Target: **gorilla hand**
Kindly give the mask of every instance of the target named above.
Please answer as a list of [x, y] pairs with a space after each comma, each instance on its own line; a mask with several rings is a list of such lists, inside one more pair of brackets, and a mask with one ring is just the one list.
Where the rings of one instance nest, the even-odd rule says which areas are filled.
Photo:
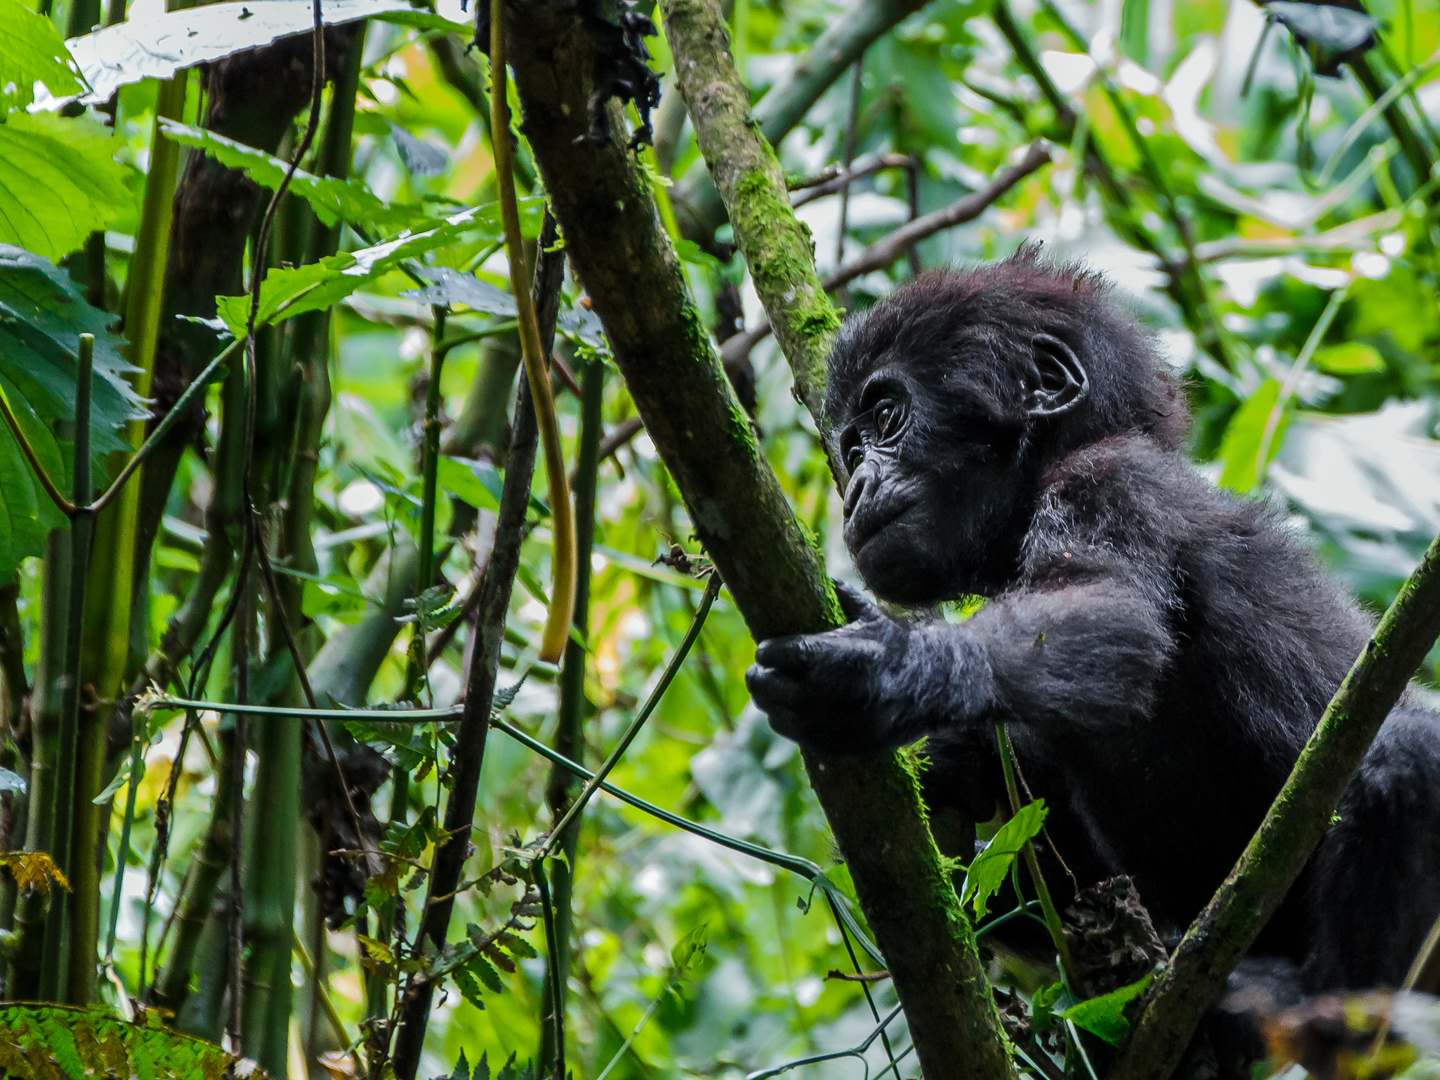
[[992, 677], [983, 649], [960, 628], [943, 623], [909, 623], [890, 618], [852, 588], [836, 582], [840, 603], [850, 623], [826, 633], [775, 637], [761, 643], [745, 681], [758, 707], [766, 713], [774, 730], [807, 748], [830, 752], [870, 752], [904, 745], [944, 726], [981, 715], [991, 703]]

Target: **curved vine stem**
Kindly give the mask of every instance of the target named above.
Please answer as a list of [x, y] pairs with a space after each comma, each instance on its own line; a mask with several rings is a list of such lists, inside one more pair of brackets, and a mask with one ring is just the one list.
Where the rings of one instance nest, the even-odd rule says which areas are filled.
[[552, 520], [552, 592], [539, 658], [550, 663], [559, 662], [569, 636], [577, 579], [575, 521], [546, 359], [525, 267], [514, 181], [504, 45], [504, 3], [491, 3], [491, 124], [495, 171], [512, 286], [516, 301], [524, 366], [533, 399], [544, 458]]

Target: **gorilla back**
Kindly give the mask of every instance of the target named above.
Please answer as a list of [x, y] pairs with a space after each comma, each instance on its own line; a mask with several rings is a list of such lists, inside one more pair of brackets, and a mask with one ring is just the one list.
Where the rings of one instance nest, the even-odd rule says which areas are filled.
[[[861, 752], [927, 739], [926, 801], [988, 819], [1002, 793], [991, 725], [1007, 721], [1021, 770], [1035, 796], [1047, 799], [1052, 840], [1081, 885], [1129, 873], [1162, 932], [1183, 929], [1218, 887], [1273, 800], [1319, 716], [1368, 637], [1368, 622], [1264, 507], [1214, 489], [1178, 453], [1189, 423], [1182, 396], [1142, 331], [1115, 307], [1102, 280], [1077, 268], [1048, 266], [1032, 249], [991, 267], [923, 275], [845, 326], [832, 357], [827, 405], [850, 476], [845, 497], [845, 540], [866, 583], [883, 599], [912, 606], [980, 594], [988, 603], [964, 624], [891, 616], [846, 590], [849, 625], [831, 633], [770, 639], [760, 645], [747, 683], [776, 730], [818, 750]], [[1308, 990], [1399, 983], [1440, 907], [1440, 726], [1408, 698], [1393, 711], [1348, 790], [1337, 819], [1253, 953], [1290, 959]]]

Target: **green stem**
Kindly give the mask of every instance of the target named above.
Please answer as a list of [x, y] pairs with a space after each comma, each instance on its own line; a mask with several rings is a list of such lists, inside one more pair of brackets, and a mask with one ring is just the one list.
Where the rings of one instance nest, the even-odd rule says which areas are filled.
[[[598, 452], [603, 429], [601, 410], [604, 387], [604, 364], [597, 359], [587, 364], [584, 374], [580, 432], [574, 483], [577, 523], [577, 559], [578, 575], [571, 637], [566, 649], [560, 674], [555, 749], [569, 758], [580, 760], [584, 749], [583, 726], [587, 704], [584, 689], [587, 655], [591, 555], [594, 543]], [[555, 923], [554, 945], [562, 978], [554, 979], [548, 973], [542, 993], [539, 1071], [545, 1074], [564, 1049], [553, 1042], [555, 1030], [563, 1027], [571, 946], [575, 861], [578, 854], [579, 822], [577, 818], [559, 839], [561, 858], [553, 862], [550, 875], [554, 893]], [[553, 768], [547, 786], [547, 801], [553, 821], [562, 817], [569, 804], [575, 776], [558, 765]], [[559, 1017], [554, 1028], [542, 1022], [552, 1011]]]
[[[66, 620], [65, 665], [62, 680], [62, 699], [52, 819], [52, 856], [62, 873], [73, 881], [76, 863], [72, 834], [81, 694], [80, 687], [85, 598], [93, 524], [92, 515], [81, 510], [72, 518], [70, 581]], [[90, 498], [90, 407], [94, 336], [82, 333], [78, 343], [72, 498], [74, 505], [83, 507]], [[54, 892], [46, 918], [39, 993], [42, 1001], [61, 1001], [62, 997], [70, 937], [70, 894], [68, 889]]]
[[415, 615], [409, 647], [404, 700], [416, 700], [422, 685], [428, 685], [426, 658], [427, 617], [425, 595], [435, 579], [434, 553], [440, 433], [441, 379], [445, 359], [450, 349], [460, 342], [444, 343], [447, 308], [438, 306], [433, 309], [434, 322], [429, 379], [422, 423], [422, 499], [420, 515], [419, 576]]
[[668, 687], [678, 673], [702, 628], [721, 585], [719, 576], [712, 572], [695, 617], [678, 647], [646, 700], [601, 766], [551, 831], [549, 836], [539, 850], [539, 857], [549, 854], [572, 821], [576, 819], [606, 776], [611, 772], [653, 712]]
[[[1056, 950], [1061, 970], [1067, 983], [1077, 995], [1080, 991], [1080, 983], [1067, 940], [1064, 935], [1061, 920], [1053, 901], [1039, 864], [1032, 841], [1026, 839], [1023, 849], [1023, 857], [1040, 905], [1046, 926]], [[1005, 724], [996, 723], [996, 736], [1011, 814], [1017, 814], [1022, 804], [1018, 787], [1014, 752]]]

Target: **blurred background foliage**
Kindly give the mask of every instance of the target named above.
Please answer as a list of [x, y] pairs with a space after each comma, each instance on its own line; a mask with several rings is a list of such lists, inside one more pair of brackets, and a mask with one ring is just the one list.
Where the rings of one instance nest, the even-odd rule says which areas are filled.
[[[1368, 605], [1383, 606], [1440, 526], [1437, 251], [1440, 2], [1371, 0], [1377, 42], [1362, 57], [1382, 86], [1402, 85], [1387, 119], [1349, 64], [1327, 69], [1324, 40], [1298, 46], [1289, 28], [1249, 0], [1014, 1], [932, 0], [878, 39], [778, 143], [786, 171], [800, 178], [846, 160], [906, 154], [914, 168], [887, 168], [803, 207], [823, 276], [903, 224], [978, 189], [1037, 137], [1052, 142], [1055, 160], [971, 224], [933, 234], [891, 268], [854, 279], [839, 299], [859, 311], [920, 268], [1002, 257], [1028, 241], [1106, 274], [1187, 386], [1195, 418], [1190, 454], [1217, 482], [1273, 504]], [[845, 945], [821, 895], [802, 879], [599, 796], [585, 813], [576, 862], [568, 1060], [578, 1075], [623, 1077], [740, 1075], [861, 1043], [875, 1024], [859, 985], [826, 976], [849, 965]], [[332, 405], [320, 450], [313, 532], [318, 568], [304, 583], [304, 612], [332, 642], [383, 601], [391, 558], [418, 534], [418, 438], [435, 319], [410, 278], [395, 270], [340, 303], [330, 326]], [[748, 700], [742, 678], [754, 646], [722, 593], [690, 657], [610, 781], [660, 806], [736, 837], [834, 867], [827, 831], [791, 743], [775, 738]], [[643, 431], [600, 464], [587, 648], [585, 758], [593, 765], [612, 747], [691, 623], [704, 583], [656, 557], [694, 548], [683, 504]], [[384, 201], [446, 210], [493, 201], [496, 186], [477, 69], [460, 40], [375, 22], [367, 28], [354, 124], [353, 173]], [[321, 971], [326, 995], [297, 960], [291, 1075], [347, 1069], [337, 1052], [362, 1031], [366, 976], [354, 931], [324, 931], [308, 881], [320, 860], [314, 830], [300, 824], [296, 934]], [[755, 325], [762, 311], [726, 236], [686, 212], [705, 167], [667, 77], [650, 161], [694, 291], [712, 325]], [[769, 338], [750, 351], [761, 445], [836, 576], [855, 577], [839, 538], [839, 503], [809, 417], [790, 394], [788, 368]], [[457, 1060], [529, 1060], [541, 1045], [543, 950], [473, 1002], [451, 988], [434, 1014], [421, 1075], [449, 1075]], [[733, 0], [734, 55], [757, 100], [801, 69], [815, 40], [879, 0]], [[470, 881], [548, 827], [546, 761], [496, 730], [485, 754]], [[550, 574], [543, 520], [525, 543], [500, 683], [529, 674], [504, 715], [547, 744], [557, 721], [554, 671], [534, 661]], [[195, 581], [215, 477], [193, 447], [183, 457], [155, 549], [146, 632], [156, 642]], [[156, 808], [180, 743], [180, 717], [162, 713], [139, 789], [113, 976], [135, 993]], [[217, 787], [211, 751], [222, 721], [206, 713], [207, 738], [188, 742], [150, 931], [152, 948], [196, 860]], [[441, 493], [480, 509], [478, 530], [447, 548], [442, 573], [464, 593], [493, 514], [500, 440], [493, 432], [439, 469]], [[451, 352], [440, 385], [442, 416], [455, 432], [496, 353], [515, 348], [498, 315], [474, 309], [450, 323], [497, 334]], [[151, 80], [121, 89], [114, 123], [132, 187], [143, 191], [157, 88]], [[604, 355], [603, 340], [568, 281], [561, 351], [577, 369]], [[507, 290], [504, 254], [485, 239], [443, 247], [433, 259]], [[41, 573], [32, 558], [20, 566], [17, 611], [29, 668], [40, 656]], [[454, 924], [501, 925], [519, 893], [505, 886], [462, 894]], [[463, 686], [463, 629], [429, 667], [428, 697], [451, 705]], [[360, 696], [375, 704], [395, 700], [406, 686], [407, 627]], [[618, 432], [635, 413], [613, 369], [603, 391], [604, 430]], [[114, 284], [122, 286], [135, 223], [121, 216], [106, 235]], [[581, 403], [562, 390], [559, 421], [573, 462]], [[412, 813], [440, 798], [433, 768], [411, 780]], [[845, 1057], [803, 1069], [806, 1076], [859, 1076], [861, 1064]], [[656, 71], [671, 67], [663, 36], [650, 41]], [[104, 877], [110, 881], [121, 820], [115, 813]], [[347, 228], [340, 247], [361, 248], [375, 239]], [[882, 1016], [895, 1002], [883, 982], [872, 990]], [[866, 1054], [872, 1076], [885, 1057], [878, 1042]], [[450, 528], [451, 498], [441, 498], [440, 534]], [[208, 695], [229, 693], [217, 663]]]

